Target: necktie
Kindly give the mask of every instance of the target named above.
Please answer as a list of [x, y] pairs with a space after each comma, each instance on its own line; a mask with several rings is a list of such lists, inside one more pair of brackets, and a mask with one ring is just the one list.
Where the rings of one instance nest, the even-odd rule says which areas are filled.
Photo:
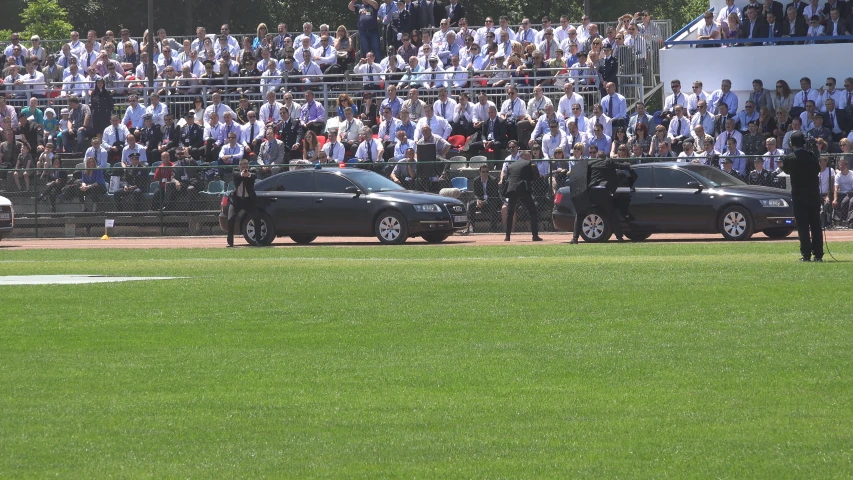
[[549, 42], [547, 42], [546, 51], [546, 59], [550, 59], [551, 58], [550, 53], [550, 49], [551, 43]]
[[676, 95], [674, 102], [673, 107], [678, 104], [679, 104], [679, 100], [681, 95], [680, 93]]
[[804, 108], [807, 100], [808, 90], [804, 90], [803, 93], [803, 97], [802, 101]]
[[511, 118], [514, 117], [514, 111], [517, 100], [518, 99], [514, 99], [511, 106], [510, 116]]
[[250, 135], [249, 142], [250, 142], [254, 141], [255, 133], [255, 125], [253, 122], [250, 127]]
[[833, 113], [831, 111], [829, 115], [830, 117], [830, 128], [833, 129], [835, 128], [835, 118]]
[[445, 102], [443, 103], [442, 104], [442, 118], [446, 118], [446, 102]]
[[681, 135], [682, 121], [680, 118], [678, 121], [677, 131], [677, 135]]
[[[608, 106], [608, 116], [613, 119], [613, 103], [614, 99], [612, 95], [609, 97]], [[679, 120], [679, 124], [680, 126], [680, 122]]]
[[274, 105], [272, 104], [271, 103], [268, 107], [268, 118], [271, 122], [273, 120], [274, 112]]
[[335, 143], [333, 142], [334, 143], [330, 143], [329, 156], [330, 159], [334, 159], [334, 153]]
[[770, 38], [774, 38], [774, 25], [776, 24], [771, 24], [769, 27], [769, 36]]
[[847, 104], [848, 106], [851, 105], [851, 97], [853, 97], [853, 92], [848, 91], [847, 96]]
[[366, 140], [367, 152], [367, 160], [370, 162], [372, 162], [372, 155], [371, 142], [368, 140]]
[[388, 136], [390, 136], [390, 131], [391, 123], [390, 121], [386, 121], [385, 135]]

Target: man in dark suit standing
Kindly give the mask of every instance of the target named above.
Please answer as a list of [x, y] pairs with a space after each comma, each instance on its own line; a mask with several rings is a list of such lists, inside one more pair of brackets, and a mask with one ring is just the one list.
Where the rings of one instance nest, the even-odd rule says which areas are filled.
[[489, 169], [488, 165], [481, 165], [479, 168], [479, 177], [469, 182], [470, 187], [475, 199], [468, 203], [467, 209], [469, 220], [469, 231], [473, 230], [473, 215], [477, 210], [489, 216], [491, 226], [490, 230], [494, 230], [495, 227], [499, 222], [502, 203], [499, 187], [496, 180], [489, 175]]
[[301, 150], [302, 140], [305, 134], [304, 129], [298, 119], [291, 117], [288, 107], [282, 107], [280, 110], [281, 121], [276, 125], [276, 137], [283, 142], [285, 149], [284, 160], [284, 164], [288, 164], [291, 159], [301, 159]]
[[[238, 168], [234, 170], [233, 179], [234, 189], [230, 194], [230, 203], [228, 211], [228, 220], [227, 247], [233, 247], [234, 227], [240, 218], [240, 212], [243, 212], [243, 216], [251, 216], [253, 221], [255, 237], [254, 238], [255, 246], [260, 245], [261, 237], [261, 222], [259, 212], [256, 205], [256, 194], [254, 188], [254, 184], [256, 177], [255, 171], [249, 169], [249, 161], [241, 158]], [[272, 228], [272, 225], [268, 225], [267, 228]]]
[[459, 0], [451, 0], [450, 5], [446, 6], [447, 12], [447, 17], [449, 21], [449, 27], [458, 27], [458, 23], [460, 19], [464, 18], [466, 14], [465, 7], [459, 3]]
[[531, 160], [531, 155], [529, 151], [524, 151], [518, 160], [508, 166], [508, 184], [507, 189], [508, 205], [505, 242], [510, 240], [516, 208], [519, 201], [523, 204], [529, 215], [533, 241], [543, 241], [538, 234], [538, 219], [537, 210], [532, 198], [532, 182], [540, 177], [538, 169]]
[[822, 262], [823, 250], [822, 228], [820, 218], [820, 212], [822, 204], [819, 182], [820, 165], [816, 156], [805, 148], [806, 139], [804, 133], [796, 132], [791, 135], [790, 143], [795, 152], [782, 157], [782, 170], [790, 176], [794, 215], [796, 220], [800, 243], [801, 261], [806, 262], [810, 261], [813, 253], [815, 262]]
[[[627, 162], [620, 162], [603, 152], [599, 152], [595, 160], [591, 160], [588, 165], [588, 190], [590, 201], [600, 209], [611, 225], [618, 241], [623, 241], [623, 234], [619, 216], [613, 196], [619, 186], [620, 181], [617, 170], [623, 170], [631, 173], [631, 164]], [[580, 230], [580, 214], [576, 219], [573, 237], [570, 243], [577, 244]]]
[[774, 14], [774, 18], [778, 21], [782, 20], [784, 13], [783, 6], [781, 2], [774, 0], [764, 0], [760, 14], [761, 18], [767, 18], [767, 14], [772, 12]]
[[497, 110], [495, 106], [491, 105], [488, 112], [488, 118], [482, 124], [480, 131], [480, 140], [469, 145], [469, 150], [476, 153], [484, 150], [492, 149], [493, 159], [498, 159], [500, 151], [505, 148], [509, 140], [508, 130], [506, 122], [497, 115]]

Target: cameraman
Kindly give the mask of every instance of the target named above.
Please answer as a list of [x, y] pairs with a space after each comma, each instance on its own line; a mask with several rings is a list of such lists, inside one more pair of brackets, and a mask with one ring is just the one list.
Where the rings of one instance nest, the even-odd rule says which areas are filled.
[[822, 262], [823, 252], [823, 244], [820, 214], [822, 199], [820, 195], [819, 178], [820, 168], [817, 156], [805, 148], [806, 144], [805, 135], [801, 132], [795, 132], [791, 135], [790, 142], [794, 152], [783, 157], [782, 170], [790, 176], [794, 215], [796, 220], [801, 254], [800, 261], [809, 262], [813, 253], [815, 262]]
[[[238, 168], [234, 170], [233, 179], [234, 189], [230, 194], [230, 203], [228, 213], [227, 247], [233, 247], [234, 227], [240, 217], [241, 210], [244, 216], [250, 215], [253, 220], [255, 228], [255, 236], [254, 241], [256, 246], [260, 245], [261, 237], [261, 221], [259, 213], [256, 206], [256, 194], [254, 188], [254, 184], [256, 177], [256, 173], [249, 169], [249, 161], [241, 158]], [[267, 226], [272, 229], [272, 224]]]

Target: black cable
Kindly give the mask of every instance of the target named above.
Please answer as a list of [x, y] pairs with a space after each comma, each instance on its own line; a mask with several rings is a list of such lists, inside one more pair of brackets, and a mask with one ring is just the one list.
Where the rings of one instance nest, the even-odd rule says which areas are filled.
[[826, 251], [833, 260], [833, 261], [838, 262], [838, 261], [832, 254], [828, 246], [828, 241], [826, 233], [826, 225], [823, 225], [822, 229], [823, 231], [824, 243], [824, 247]]

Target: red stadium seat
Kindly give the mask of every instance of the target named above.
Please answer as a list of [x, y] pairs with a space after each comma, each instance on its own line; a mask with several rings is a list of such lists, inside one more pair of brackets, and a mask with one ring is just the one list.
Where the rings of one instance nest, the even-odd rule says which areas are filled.
[[462, 135], [453, 135], [448, 138], [448, 142], [452, 148], [457, 150], [464, 146], [466, 142], [466, 137]]
[[326, 143], [327, 139], [325, 136], [319, 135], [317, 137], [319, 147], [322, 148], [325, 143]]

